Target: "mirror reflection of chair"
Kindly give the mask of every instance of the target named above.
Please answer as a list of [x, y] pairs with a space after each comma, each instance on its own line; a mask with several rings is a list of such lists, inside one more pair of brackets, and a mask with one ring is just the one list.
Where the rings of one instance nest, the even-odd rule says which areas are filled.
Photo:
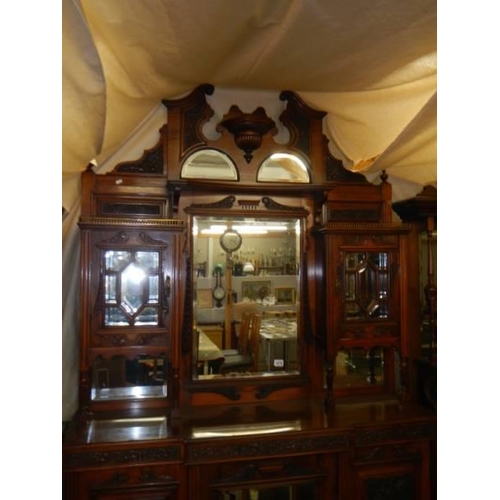
[[226, 348], [231, 349], [239, 349], [239, 336], [241, 328], [243, 314], [246, 313], [250, 314], [255, 313], [262, 314], [263, 306], [257, 302], [247, 301], [240, 301], [242, 302], [233, 303], [231, 306], [231, 333], [230, 346], [226, 345]]
[[244, 312], [241, 315], [241, 320], [239, 332], [237, 349], [223, 350], [224, 362], [221, 367], [220, 373], [224, 374], [235, 371], [258, 371], [259, 355], [259, 336], [261, 321], [261, 314]]

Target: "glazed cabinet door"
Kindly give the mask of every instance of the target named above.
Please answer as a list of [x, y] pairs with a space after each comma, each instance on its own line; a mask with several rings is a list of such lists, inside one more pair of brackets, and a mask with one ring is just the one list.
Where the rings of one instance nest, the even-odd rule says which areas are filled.
[[326, 269], [325, 298], [326, 322], [329, 382], [336, 396], [352, 395], [389, 394], [393, 395], [401, 393], [405, 380], [401, 371], [402, 361], [408, 356], [403, 313], [406, 296], [402, 286], [405, 270], [404, 244], [402, 234], [403, 230], [379, 225], [371, 227], [353, 225], [349, 227], [326, 230], [324, 264]]
[[170, 325], [170, 314], [171, 286], [174, 252], [172, 235], [168, 233], [132, 229], [113, 231], [100, 231], [92, 234], [92, 245], [89, 266], [91, 288], [89, 292], [91, 306], [90, 346], [94, 347], [135, 345], [138, 336], [144, 334], [150, 337], [149, 343], [159, 344], [158, 335], [163, 335]]
[[164, 406], [168, 403], [168, 380], [170, 365], [173, 332], [177, 327], [174, 310], [176, 301], [175, 288], [179, 271], [176, 262], [178, 255], [178, 237], [174, 232], [143, 228], [126, 227], [89, 230], [84, 229], [82, 241], [83, 276], [82, 295], [88, 299], [83, 301], [81, 348], [82, 375], [82, 394], [87, 397], [90, 408], [95, 410], [102, 406], [126, 404], [137, 400], [142, 404], [153, 401]]

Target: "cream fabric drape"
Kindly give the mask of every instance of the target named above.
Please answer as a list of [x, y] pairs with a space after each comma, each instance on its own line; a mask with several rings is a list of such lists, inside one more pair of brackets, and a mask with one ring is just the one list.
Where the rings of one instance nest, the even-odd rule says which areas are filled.
[[[63, 0], [63, 204], [68, 210], [78, 200], [79, 184], [75, 177], [92, 159], [109, 157], [154, 110], [162, 98], [176, 97], [203, 83], [211, 83], [220, 88], [275, 91], [294, 90], [310, 104], [327, 112], [324, 131], [348, 168], [365, 165], [366, 160], [380, 158], [370, 169], [397, 170], [397, 177], [421, 185], [436, 182], [436, 108], [427, 104], [437, 93], [437, 63], [436, 2], [431, 0], [415, 2], [354, 0], [248, 0], [241, 2], [222, 0], [182, 2], [166, 0]], [[425, 113], [414, 120], [425, 107]], [[391, 154], [384, 157], [387, 147]]]

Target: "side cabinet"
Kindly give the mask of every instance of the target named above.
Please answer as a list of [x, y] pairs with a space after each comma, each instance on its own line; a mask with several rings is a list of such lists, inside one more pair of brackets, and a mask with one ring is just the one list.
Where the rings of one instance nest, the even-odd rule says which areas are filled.
[[181, 221], [166, 218], [165, 176], [154, 176], [150, 179], [123, 173], [95, 174], [90, 168], [82, 176], [82, 213], [79, 223], [81, 237], [80, 268], [80, 410], [95, 412], [136, 408], [168, 408], [172, 406], [172, 385], [176, 332], [180, 331], [180, 312], [183, 306], [183, 269], [180, 265], [181, 237], [184, 226]]
[[185, 470], [179, 462], [182, 455], [182, 447], [179, 443], [153, 447], [140, 443], [135, 446], [130, 444], [98, 446], [91, 449], [87, 447], [75, 448], [63, 455], [63, 464], [67, 471], [64, 476], [64, 497], [68, 500], [183, 500], [188, 498], [186, 489]]
[[327, 373], [329, 398], [358, 395], [384, 395], [388, 397], [408, 398], [409, 384], [408, 362], [410, 346], [407, 331], [407, 314], [406, 237], [410, 228], [404, 225], [376, 224], [327, 224], [323, 229], [325, 278], [324, 289], [326, 319]]
[[435, 422], [422, 422], [414, 425], [388, 426], [361, 428], [352, 436], [353, 447], [348, 454], [343, 454], [340, 460], [343, 472], [339, 498], [357, 500], [419, 500], [432, 498], [430, 488], [429, 474], [432, 469], [433, 441], [432, 436], [436, 433]]

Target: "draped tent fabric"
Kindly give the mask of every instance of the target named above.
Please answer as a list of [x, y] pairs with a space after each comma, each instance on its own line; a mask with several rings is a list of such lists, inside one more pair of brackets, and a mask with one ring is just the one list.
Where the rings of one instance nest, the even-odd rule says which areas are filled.
[[[234, 97], [248, 95], [248, 106], [261, 102], [272, 103], [281, 90], [292, 90], [312, 107], [326, 112], [323, 129], [332, 152], [350, 170], [361, 172], [374, 183], [384, 169], [389, 176], [395, 201], [415, 196], [426, 184], [437, 185], [437, 25], [437, 0], [258, 0], [62, 0], [62, 206], [71, 213], [63, 222], [63, 276], [74, 276], [77, 259], [64, 256], [68, 252], [77, 252], [74, 231], [79, 210], [80, 174], [92, 160], [98, 172], [110, 171], [119, 161], [136, 159], [159, 139], [158, 130], [169, 118], [160, 100], [181, 97], [203, 83], [213, 84], [216, 90], [210, 103], [219, 116], [228, 111]], [[70, 305], [77, 302], [69, 298], [63, 305], [63, 329], [65, 349], [77, 349], [77, 326]], [[62, 397], [71, 403], [63, 407], [63, 419], [71, 413], [74, 396], [66, 385]], [[64, 293], [76, 294], [74, 279], [63, 282]]]
[[[428, 111], [418, 127], [412, 121], [437, 92], [437, 56], [436, 1], [362, 0], [248, 0], [241, 2], [226, 0], [199, 1], [149, 0], [63, 0], [63, 175], [65, 208], [70, 209], [78, 198], [75, 177], [94, 158], [105, 158], [112, 154], [161, 101], [183, 94], [204, 83], [226, 88], [295, 91], [309, 104], [328, 113], [325, 119], [325, 133], [348, 169], [380, 156], [390, 147], [392, 155], [381, 164], [391, 176], [391, 168], [398, 168], [398, 177], [422, 185], [436, 182], [436, 107]], [[406, 148], [406, 142], [425, 144], [425, 151]], [[424, 141], [418, 138], [421, 134], [429, 137]]]
[[70, 211], [78, 197], [79, 175], [89, 161], [101, 151], [104, 129], [103, 110], [106, 105], [105, 83], [100, 59], [84, 16], [79, 5], [65, 0], [62, 6], [63, 21], [62, 26], [62, 108], [63, 124], [62, 147], [63, 183], [62, 197], [63, 207]]

